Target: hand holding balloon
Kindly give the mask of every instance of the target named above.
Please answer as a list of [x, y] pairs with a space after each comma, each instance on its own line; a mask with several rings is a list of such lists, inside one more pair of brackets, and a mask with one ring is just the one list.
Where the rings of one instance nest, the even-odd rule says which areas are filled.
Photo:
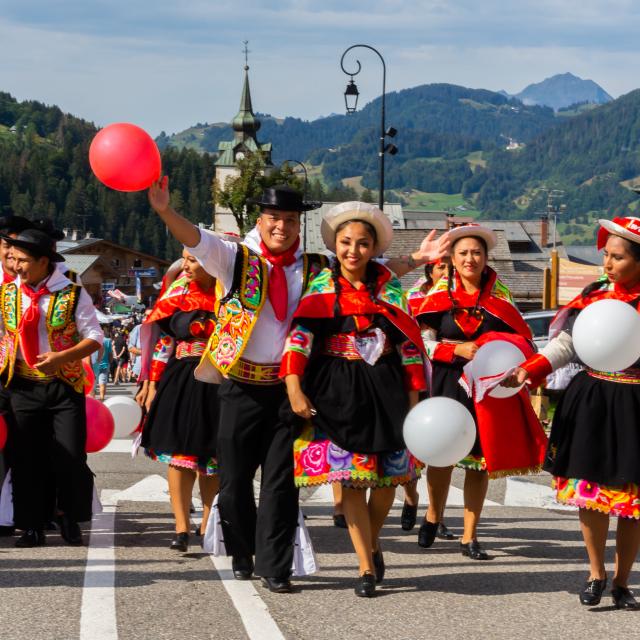
[[518, 367], [510, 376], [501, 382], [501, 386], [509, 388], [518, 388], [522, 386], [529, 378], [529, 374], [524, 368]]

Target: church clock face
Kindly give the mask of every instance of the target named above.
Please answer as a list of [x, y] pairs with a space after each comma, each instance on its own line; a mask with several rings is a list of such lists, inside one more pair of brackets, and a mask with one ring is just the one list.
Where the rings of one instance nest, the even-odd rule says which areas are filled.
[[236, 160], [242, 160], [245, 158], [245, 154], [241, 151], [236, 154]]

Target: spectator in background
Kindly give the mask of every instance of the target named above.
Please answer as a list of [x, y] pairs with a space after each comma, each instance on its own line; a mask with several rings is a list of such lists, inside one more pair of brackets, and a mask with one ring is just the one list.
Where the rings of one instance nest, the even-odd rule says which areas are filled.
[[119, 329], [116, 333], [113, 341], [112, 352], [116, 367], [113, 379], [114, 384], [118, 385], [121, 381], [126, 383], [125, 372], [125, 365], [128, 361], [128, 356], [127, 343], [124, 332]]
[[95, 352], [91, 355], [91, 362], [94, 373], [95, 379], [94, 387], [92, 391], [92, 397], [95, 397], [96, 387], [98, 388], [99, 396], [100, 401], [104, 401], [106, 394], [106, 390], [110, 369], [112, 354], [112, 340], [110, 336], [110, 328], [106, 325], [101, 326], [105, 337], [102, 346], [99, 351]]

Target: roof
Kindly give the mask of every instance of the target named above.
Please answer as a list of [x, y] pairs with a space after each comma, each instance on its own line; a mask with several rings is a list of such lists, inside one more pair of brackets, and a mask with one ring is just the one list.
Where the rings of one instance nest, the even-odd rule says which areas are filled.
[[171, 261], [151, 255], [117, 243], [101, 238], [90, 238], [77, 241], [64, 240], [57, 243], [57, 250], [64, 255], [66, 260], [68, 255], [79, 255], [74, 252], [81, 250], [85, 250], [89, 247], [96, 244], [101, 243], [105, 244], [111, 247], [117, 248], [136, 255], [147, 260], [151, 260], [167, 266], [171, 264]]
[[81, 276], [97, 262], [101, 259], [100, 255], [69, 254], [68, 254], [63, 257], [65, 257], [65, 264], [72, 270], [76, 272]]

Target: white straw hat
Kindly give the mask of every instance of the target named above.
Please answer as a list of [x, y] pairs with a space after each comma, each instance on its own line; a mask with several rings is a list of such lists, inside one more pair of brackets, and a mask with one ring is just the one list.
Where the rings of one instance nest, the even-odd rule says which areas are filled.
[[448, 231], [448, 237], [452, 246], [457, 240], [466, 237], [478, 237], [483, 239], [486, 243], [488, 252], [490, 251], [497, 245], [497, 237], [493, 230], [476, 223], [470, 223], [456, 227]]
[[354, 201], [349, 201], [334, 206], [324, 214], [321, 226], [321, 232], [324, 243], [329, 250], [335, 252], [336, 246], [335, 236], [337, 228], [344, 222], [353, 220], [366, 222], [372, 225], [376, 232], [377, 239], [374, 252], [376, 256], [383, 254], [391, 244], [393, 233], [392, 225], [386, 215], [377, 207], [369, 203]]

